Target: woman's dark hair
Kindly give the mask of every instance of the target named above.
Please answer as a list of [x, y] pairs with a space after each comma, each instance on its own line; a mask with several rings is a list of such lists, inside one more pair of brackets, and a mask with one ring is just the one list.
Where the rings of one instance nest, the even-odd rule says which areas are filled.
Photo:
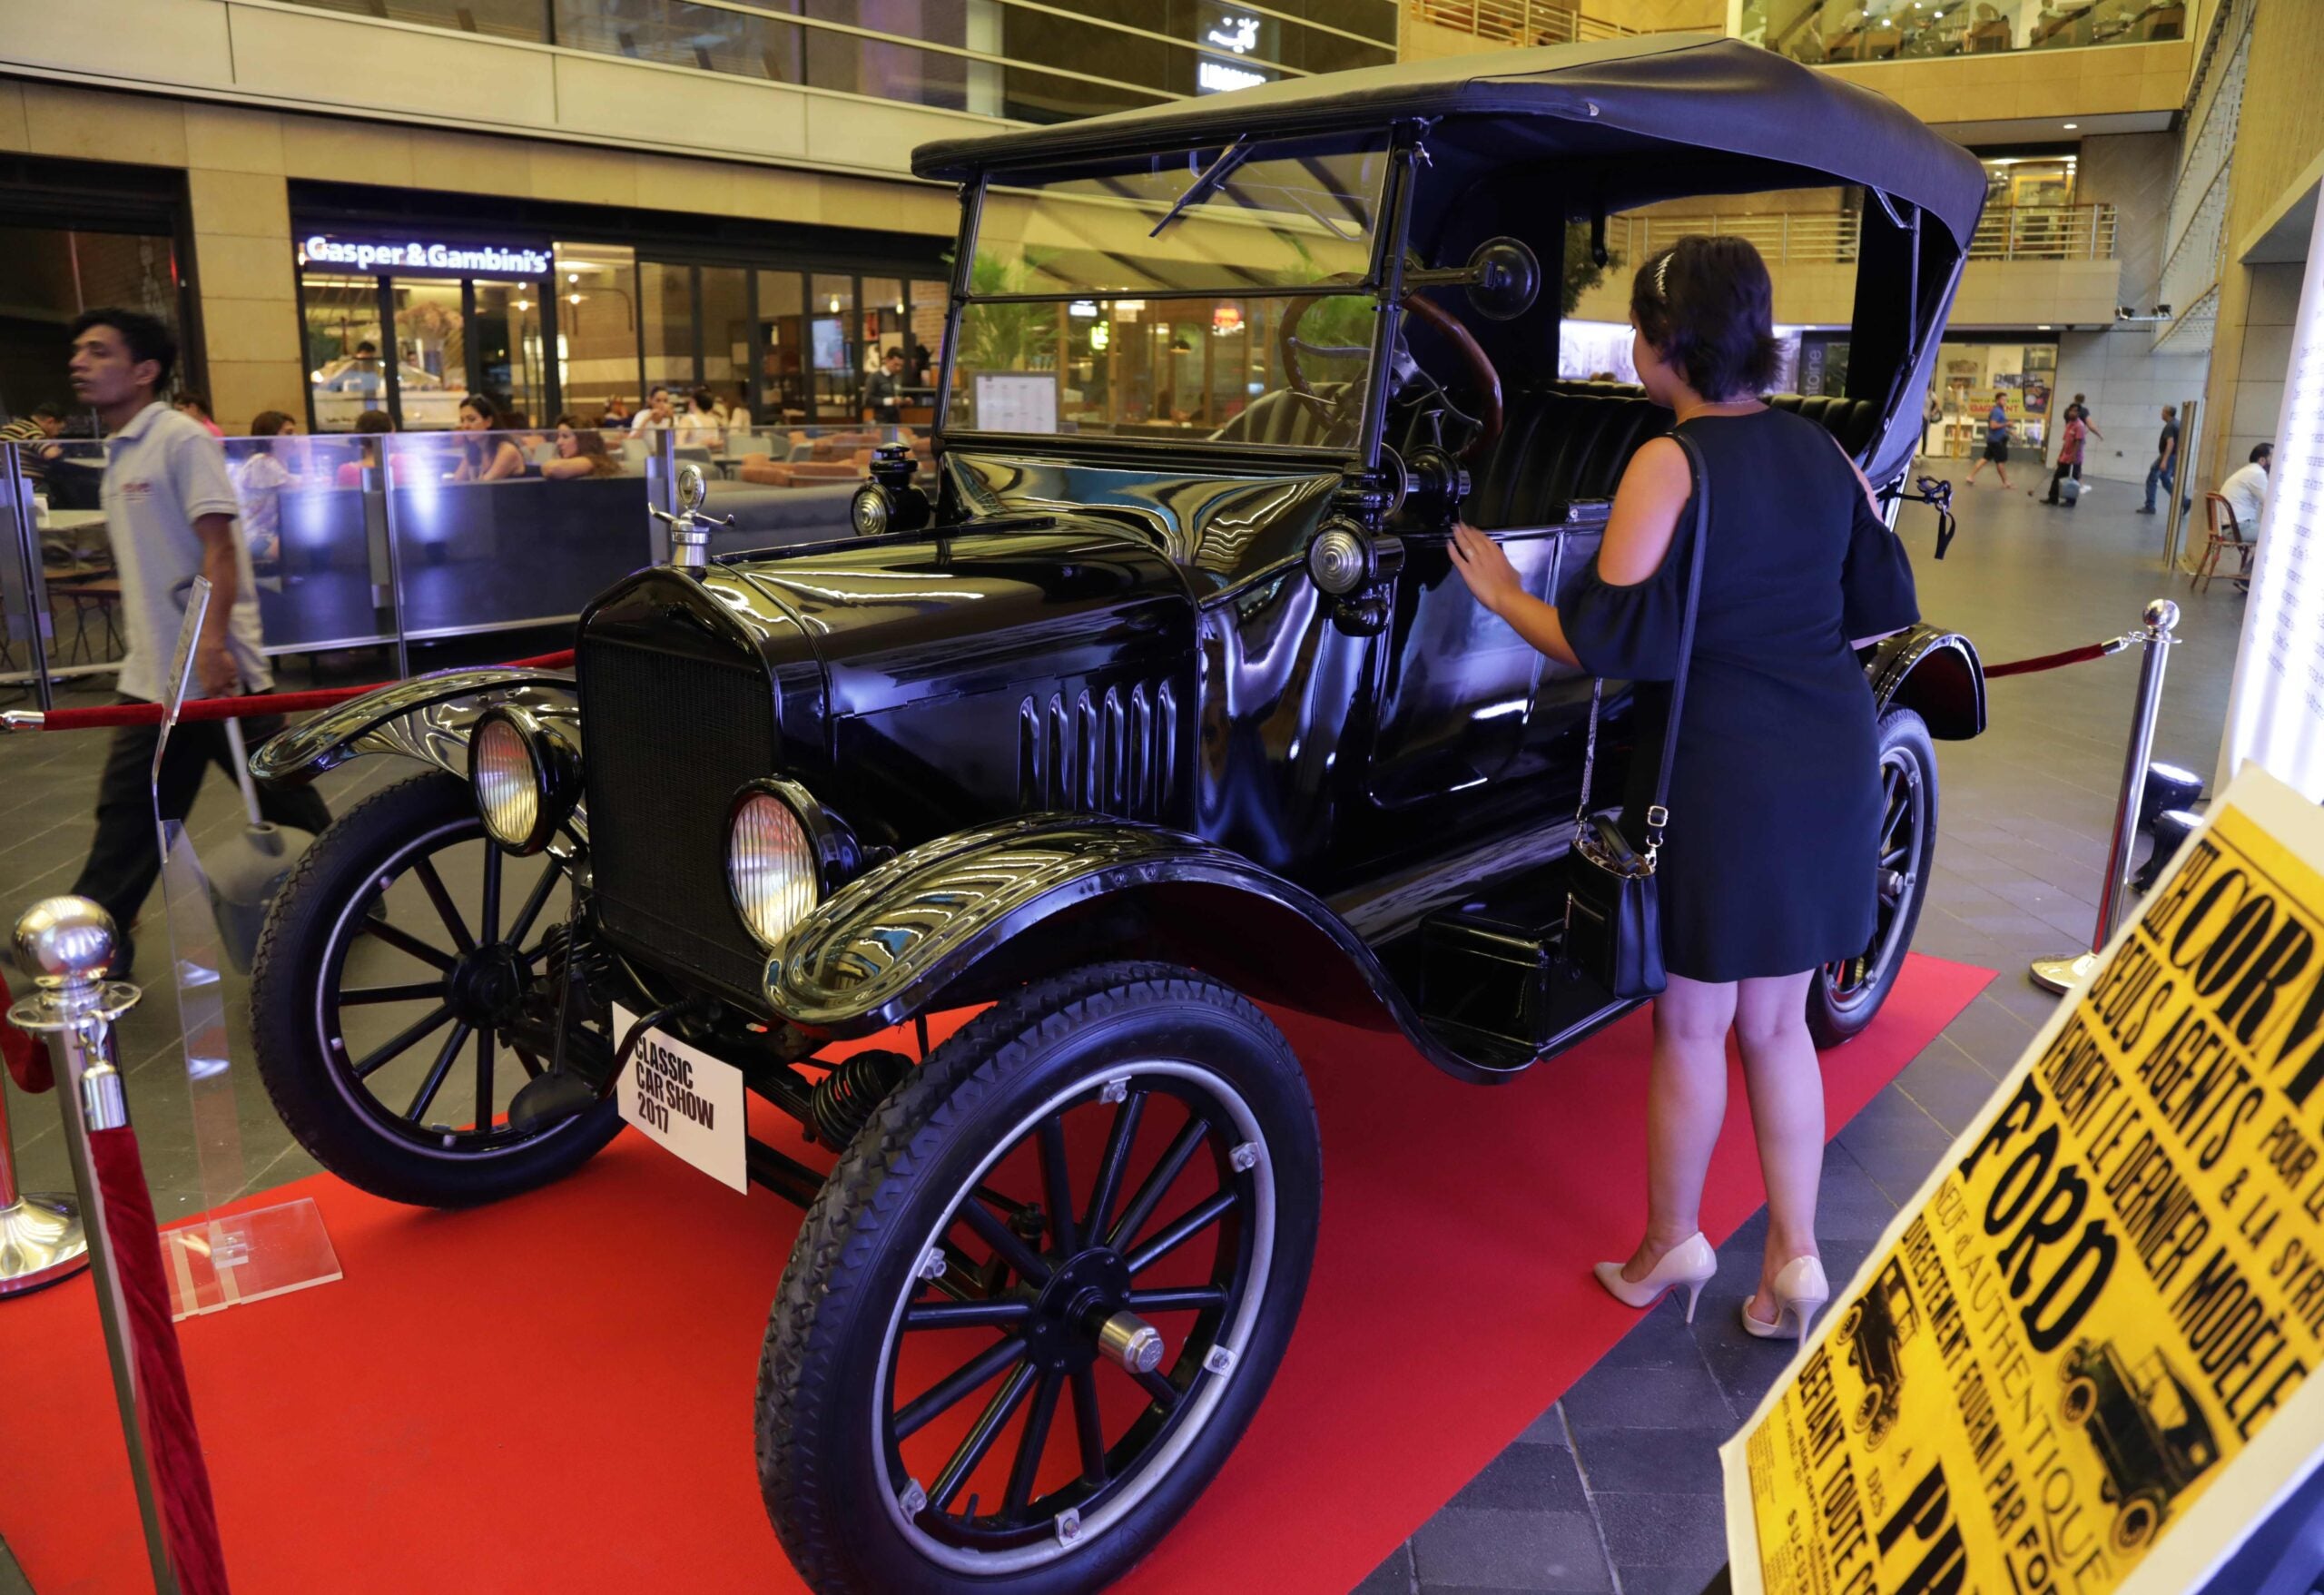
[[133, 364], [150, 360], [157, 363], [158, 370], [153, 391], [157, 394], [166, 391], [178, 358], [178, 345], [168, 326], [159, 319], [144, 312], [115, 308], [88, 310], [76, 318], [68, 328], [68, 343], [76, 345], [83, 334], [94, 326], [108, 326], [121, 336]]
[[576, 457], [589, 461], [593, 476], [608, 477], [621, 474], [622, 465], [609, 455], [599, 429], [583, 423], [573, 412], [559, 415], [555, 424], [558, 428], [572, 431], [576, 440]]
[[250, 434], [254, 438], [270, 438], [280, 435], [293, 424], [292, 418], [284, 412], [271, 409], [258, 413], [251, 422]]
[[359, 434], [386, 435], [394, 432], [393, 419], [387, 411], [368, 409], [359, 414], [353, 425], [353, 431]]
[[487, 419], [492, 429], [499, 428], [506, 418], [504, 409], [490, 394], [478, 392], [464, 396], [459, 409], [473, 409]]
[[707, 386], [695, 389], [691, 396], [691, 403], [697, 412], [713, 413], [716, 407], [716, 399], [712, 390]]
[[1687, 235], [1648, 259], [1634, 277], [1630, 308], [1633, 320], [1651, 346], [1706, 399], [1716, 401], [1759, 394], [1775, 381], [1780, 351], [1772, 330], [1772, 283], [1758, 250], [1745, 239], [1730, 236]]
[[204, 418], [211, 418], [212, 414], [207, 396], [196, 390], [188, 389], [180, 392], [173, 403], [178, 407], [190, 407]]
[[[489, 394], [476, 391], [464, 397], [460, 409], [474, 410], [485, 418], [487, 430], [501, 430], [509, 428], [509, 419], [503, 407]], [[504, 439], [480, 441], [471, 437], [464, 437], [460, 448], [475, 471], [480, 473], [490, 465]]]

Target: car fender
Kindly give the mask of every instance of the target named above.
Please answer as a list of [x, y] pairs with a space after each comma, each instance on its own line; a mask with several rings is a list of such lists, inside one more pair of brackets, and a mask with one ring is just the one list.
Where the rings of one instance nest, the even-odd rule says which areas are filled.
[[1965, 740], [1980, 734], [1986, 727], [1985, 684], [1982, 664], [1973, 644], [1961, 634], [1917, 623], [1877, 643], [1865, 665], [1879, 715], [1895, 707], [1911, 708], [1922, 717], [1934, 739]]
[[1435, 1039], [1368, 945], [1321, 900], [1238, 854], [1184, 832], [1106, 816], [1058, 813], [1020, 817], [969, 829], [903, 852], [843, 886], [801, 921], [766, 968], [765, 996], [775, 1015], [815, 1036], [858, 1037], [1066, 963], [1139, 951], [1201, 967], [1255, 997], [1327, 1014], [1401, 1030], [1434, 1065], [1467, 1080], [1500, 1079], [1517, 1071], [1475, 1065]]
[[[301, 785], [320, 773], [361, 755], [383, 753], [410, 757], [467, 779], [468, 732], [484, 710], [502, 704], [518, 705], [557, 725], [579, 747], [580, 733], [577, 690], [571, 675], [530, 669], [486, 668], [438, 672], [387, 686], [337, 705], [267, 740], [251, 756], [251, 771], [258, 779], [275, 788]], [[586, 822], [576, 812], [575, 829], [579, 835]]]

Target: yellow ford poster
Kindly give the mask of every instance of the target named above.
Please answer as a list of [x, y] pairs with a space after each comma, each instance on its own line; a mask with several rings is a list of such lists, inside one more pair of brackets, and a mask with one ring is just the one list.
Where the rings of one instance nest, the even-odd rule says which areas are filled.
[[1723, 1453], [1734, 1588], [1776, 1595], [2175, 1595], [2195, 1588], [2324, 1448], [2324, 1383], [2309, 1379], [2324, 1354], [2324, 813], [2250, 766], [2113, 942], [2096, 977], [2062, 1008], [1817, 1326], [1817, 1336]]

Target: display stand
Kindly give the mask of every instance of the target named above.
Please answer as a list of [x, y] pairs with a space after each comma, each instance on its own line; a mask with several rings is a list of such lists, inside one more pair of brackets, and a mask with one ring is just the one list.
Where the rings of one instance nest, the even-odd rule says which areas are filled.
[[221, 1211], [247, 1194], [252, 1185], [241, 1142], [240, 1071], [234, 1068], [224, 1014], [224, 956], [208, 881], [182, 823], [160, 817], [159, 783], [162, 762], [188, 689], [196, 639], [210, 599], [210, 584], [196, 576], [167, 682], [162, 722], [155, 748], [153, 785], [172, 980], [179, 1009], [202, 1206], [193, 1221], [161, 1230], [172, 1318], [179, 1320], [340, 1279], [342, 1273], [319, 1209], [310, 1197], [242, 1212]]

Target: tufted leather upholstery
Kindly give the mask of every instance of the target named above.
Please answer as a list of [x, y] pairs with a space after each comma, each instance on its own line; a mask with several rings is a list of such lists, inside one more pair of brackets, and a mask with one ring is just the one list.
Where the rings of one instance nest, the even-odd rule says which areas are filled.
[[[1488, 528], [1543, 525], [1575, 499], [1610, 498], [1635, 449], [1669, 427], [1671, 412], [1649, 402], [1636, 385], [1610, 382], [1561, 381], [1509, 396], [1503, 433], [1483, 458], [1471, 462], [1472, 487], [1463, 511], [1472, 524]], [[1832, 431], [1851, 454], [1861, 454], [1878, 420], [1877, 408], [1866, 399], [1780, 394], [1768, 397], [1769, 405], [1801, 415]]]

